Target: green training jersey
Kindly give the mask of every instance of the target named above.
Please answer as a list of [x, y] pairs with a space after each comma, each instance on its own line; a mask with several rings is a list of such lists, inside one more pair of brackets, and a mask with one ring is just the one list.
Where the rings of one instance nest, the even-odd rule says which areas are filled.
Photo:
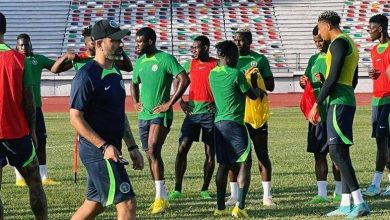
[[50, 70], [53, 65], [56, 62], [42, 55], [38, 54], [34, 54], [34, 55], [26, 57], [26, 61], [28, 62], [31, 69], [32, 74], [33, 86], [34, 100], [36, 107], [40, 107], [42, 106], [41, 93], [41, 80], [42, 70], [45, 69]]
[[239, 56], [239, 59], [236, 68], [245, 73], [249, 68], [253, 67], [257, 67], [259, 70], [263, 79], [273, 76], [268, 59], [263, 55], [255, 52], [251, 50], [250, 54], [243, 56]]
[[[315, 77], [316, 74], [319, 73], [324, 77], [325, 77], [326, 69], [326, 54], [324, 53], [319, 53], [312, 55], [310, 58], [304, 74], [312, 85], [314, 92], [315, 98], [317, 98], [320, 92], [321, 86], [322, 88], [322, 84], [321, 82], [316, 80]], [[320, 107], [319, 110], [321, 119], [324, 121], [326, 119], [327, 101], [324, 101]]]
[[171, 109], [164, 113], [154, 114], [153, 109], [159, 105], [168, 102], [170, 99], [170, 94], [173, 77], [176, 77], [180, 73], [185, 71], [175, 58], [171, 55], [162, 51], [158, 51], [151, 57], [146, 57], [145, 53], [136, 60], [134, 67], [132, 80], [134, 84], [141, 84], [140, 101], [142, 103], [143, 107], [142, 111], [138, 113], [138, 118], [142, 120], [149, 120], [157, 118], [166, 118], [173, 119], [173, 111]]
[[189, 73], [191, 65], [191, 63], [192, 59], [187, 59], [182, 65], [182, 66], [186, 72], [187, 73]]
[[9, 46], [5, 44], [0, 44], [0, 52], [11, 50]]
[[217, 110], [215, 118], [215, 122], [226, 120], [236, 122], [240, 124], [244, 124], [244, 120], [245, 104], [246, 97], [245, 93], [251, 88], [246, 79], [243, 73], [237, 69], [226, 66], [216, 66], [210, 73], [209, 79], [211, 90], [213, 94]]
[[333, 40], [329, 47], [328, 51], [326, 55], [326, 63], [327, 67], [326, 77], [328, 76], [331, 67], [332, 55], [330, 51], [332, 44], [336, 39], [341, 38], [345, 40], [349, 45], [349, 50], [344, 60], [343, 67], [342, 65], [340, 76], [334, 88], [330, 94], [329, 99], [330, 105], [339, 104], [352, 106], [356, 106], [356, 102], [354, 93], [354, 89], [352, 84], [356, 69], [358, 64], [359, 58], [358, 50], [355, 44], [351, 38], [346, 34], [341, 34]]

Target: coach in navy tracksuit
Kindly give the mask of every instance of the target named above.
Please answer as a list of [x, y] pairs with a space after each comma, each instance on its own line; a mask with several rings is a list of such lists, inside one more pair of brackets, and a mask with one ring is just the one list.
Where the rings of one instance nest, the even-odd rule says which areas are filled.
[[123, 43], [121, 39], [130, 32], [122, 29], [113, 21], [103, 20], [97, 22], [92, 29], [92, 36], [94, 40], [96, 51], [95, 58], [83, 66], [77, 73], [72, 82], [70, 104], [70, 113], [71, 123], [76, 129], [79, 134], [80, 157], [88, 172], [88, 187], [87, 198], [81, 207], [77, 210], [72, 219], [92, 219], [102, 212], [107, 205], [115, 204], [119, 219], [135, 219], [135, 195], [124, 167], [128, 162], [121, 156], [121, 143], [123, 138], [126, 143], [133, 163], [133, 168], [140, 170], [143, 166], [143, 159], [133, 138], [125, 112], [125, 99], [126, 95], [123, 78], [118, 68], [114, 65], [114, 61], [121, 57], [123, 50]]

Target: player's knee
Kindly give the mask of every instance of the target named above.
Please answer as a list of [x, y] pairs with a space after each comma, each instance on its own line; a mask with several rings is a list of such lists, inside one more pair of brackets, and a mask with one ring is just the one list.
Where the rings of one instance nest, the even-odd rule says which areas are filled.
[[149, 148], [148, 151], [148, 155], [151, 161], [158, 160], [156, 159], [161, 158], [161, 151], [157, 150], [158, 149], [151, 147], [153, 148]]
[[210, 152], [206, 152], [206, 153], [205, 157], [206, 156], [205, 160], [208, 165], [211, 165], [215, 164], [215, 155], [211, 154]]
[[332, 165], [333, 169], [338, 170], [339, 170], [339, 168], [332, 159]]
[[30, 182], [30, 184], [27, 184], [29, 188], [29, 192], [32, 198], [37, 199], [38, 199], [42, 198], [42, 194], [44, 198], [44, 194], [45, 195], [42, 184], [40, 184], [42, 183], [38, 181], [36, 182]]
[[263, 168], [269, 169], [271, 167], [271, 163], [269, 157], [267, 156], [262, 156], [264, 157], [259, 157], [258, 160], [258, 165]]
[[221, 175], [216, 175], [216, 184], [217, 188], [220, 188], [224, 186], [224, 183], [226, 178]]
[[39, 215], [40, 216], [45, 215], [45, 214], [47, 211], [47, 206], [46, 197], [43, 188], [41, 184], [36, 184], [29, 186], [30, 199], [31, 207], [35, 215]]
[[326, 154], [319, 153], [315, 153], [315, 155], [314, 153], [315, 161], [325, 163], [327, 162], [326, 155]]
[[187, 152], [188, 154], [190, 148], [190, 144], [186, 141], [181, 141], [178, 149], [178, 154], [183, 155], [187, 155]]
[[240, 164], [240, 170], [246, 169], [244, 170], [250, 170], [252, 166], [252, 162], [251, 161], [247, 161]]
[[331, 158], [337, 166], [339, 166], [341, 161], [342, 161], [342, 153], [340, 151], [341, 146], [335, 145], [330, 145], [329, 148], [329, 154]]
[[132, 199], [131, 199], [126, 202], [127, 206], [128, 209], [130, 213], [135, 213], [136, 209], [136, 199], [134, 198]]
[[116, 206], [117, 212], [118, 212], [118, 216], [120, 216], [125, 217], [122, 219], [132, 219], [135, 217], [136, 209], [136, 199], [134, 198], [118, 203]]
[[223, 182], [227, 179], [228, 173], [230, 176], [229, 168], [228, 166], [221, 164], [220, 164], [217, 171], [216, 178], [217, 186], [219, 182]]
[[18, 169], [19, 171], [22, 175], [25, 180], [27, 185], [30, 187], [38, 185], [42, 186], [41, 177], [40, 177], [38, 160], [36, 159], [35, 158], [32, 162], [25, 167], [19, 167]]
[[206, 157], [206, 162], [209, 167], [212, 166], [216, 165], [215, 164], [215, 159], [212, 157]]
[[34, 187], [34, 188], [38, 187], [42, 187], [42, 181], [39, 173], [37, 174], [28, 176], [25, 178], [26, 184], [30, 187]]

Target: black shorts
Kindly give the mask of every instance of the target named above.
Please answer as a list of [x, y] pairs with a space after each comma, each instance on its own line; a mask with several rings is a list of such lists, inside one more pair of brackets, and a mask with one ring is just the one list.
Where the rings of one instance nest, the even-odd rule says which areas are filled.
[[327, 135], [328, 139], [327, 141], [328, 145], [353, 145], [353, 121], [356, 108], [355, 106], [342, 105], [336, 104], [338, 105], [330, 105], [327, 112]]
[[153, 124], [161, 125], [162, 126], [168, 129], [170, 129], [172, 122], [172, 120], [171, 119], [163, 118], [154, 118], [156, 119], [146, 120], [139, 120], [139, 132], [142, 148], [144, 151], [148, 150], [148, 142], [150, 126]]
[[268, 122], [266, 122], [262, 127], [255, 129], [249, 124], [247, 122], [246, 125], [247, 129], [251, 139], [253, 140], [255, 136], [260, 134], [267, 135], [268, 135]]
[[327, 130], [326, 123], [324, 122], [320, 122], [315, 126], [310, 123], [309, 123], [308, 127], [307, 146], [307, 152], [316, 153], [321, 153], [325, 154], [328, 153], [329, 149], [327, 142], [327, 135], [326, 128]]
[[372, 109], [372, 137], [389, 137], [389, 126], [390, 120], [389, 122], [390, 108], [390, 104], [384, 104], [386, 105], [373, 106]]
[[36, 110], [36, 135], [39, 143], [41, 139], [42, 140], [43, 140], [47, 138], [47, 134], [46, 129], [44, 118], [42, 110], [40, 107], [37, 107]]
[[0, 139], [0, 164], [2, 167], [6, 165], [8, 159], [8, 163], [12, 166], [19, 167], [24, 167], [30, 164], [34, 159], [36, 155], [36, 152], [32, 142], [31, 136], [29, 135], [23, 136], [25, 137], [14, 139]]
[[201, 130], [202, 132], [202, 142], [210, 146], [212, 146], [213, 142], [213, 138], [214, 118], [214, 114], [206, 113], [208, 114], [201, 114], [187, 115], [184, 120], [181, 129], [179, 140], [180, 142], [185, 139], [188, 141], [199, 141], [200, 133]]
[[217, 162], [221, 164], [231, 164], [235, 163], [251, 161], [251, 143], [249, 139], [249, 135], [245, 126], [232, 121], [220, 121], [215, 123], [214, 136], [216, 153], [217, 157]]

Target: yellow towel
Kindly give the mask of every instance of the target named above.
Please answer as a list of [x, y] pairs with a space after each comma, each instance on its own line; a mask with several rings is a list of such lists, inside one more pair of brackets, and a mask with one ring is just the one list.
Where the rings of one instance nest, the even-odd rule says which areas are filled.
[[[269, 102], [268, 97], [269, 96], [265, 95], [264, 96], [261, 100], [260, 97], [255, 100], [253, 100], [248, 97], [246, 97], [246, 99], [244, 121], [249, 124], [255, 129], [257, 129], [261, 127], [266, 123], [269, 118]], [[257, 67], [252, 67], [245, 72], [245, 76], [249, 84], [251, 85], [251, 74], [257, 74], [257, 80], [258, 88], [263, 89], [261, 90], [266, 91], [266, 89], [263, 78], [261, 76], [260, 72]]]

